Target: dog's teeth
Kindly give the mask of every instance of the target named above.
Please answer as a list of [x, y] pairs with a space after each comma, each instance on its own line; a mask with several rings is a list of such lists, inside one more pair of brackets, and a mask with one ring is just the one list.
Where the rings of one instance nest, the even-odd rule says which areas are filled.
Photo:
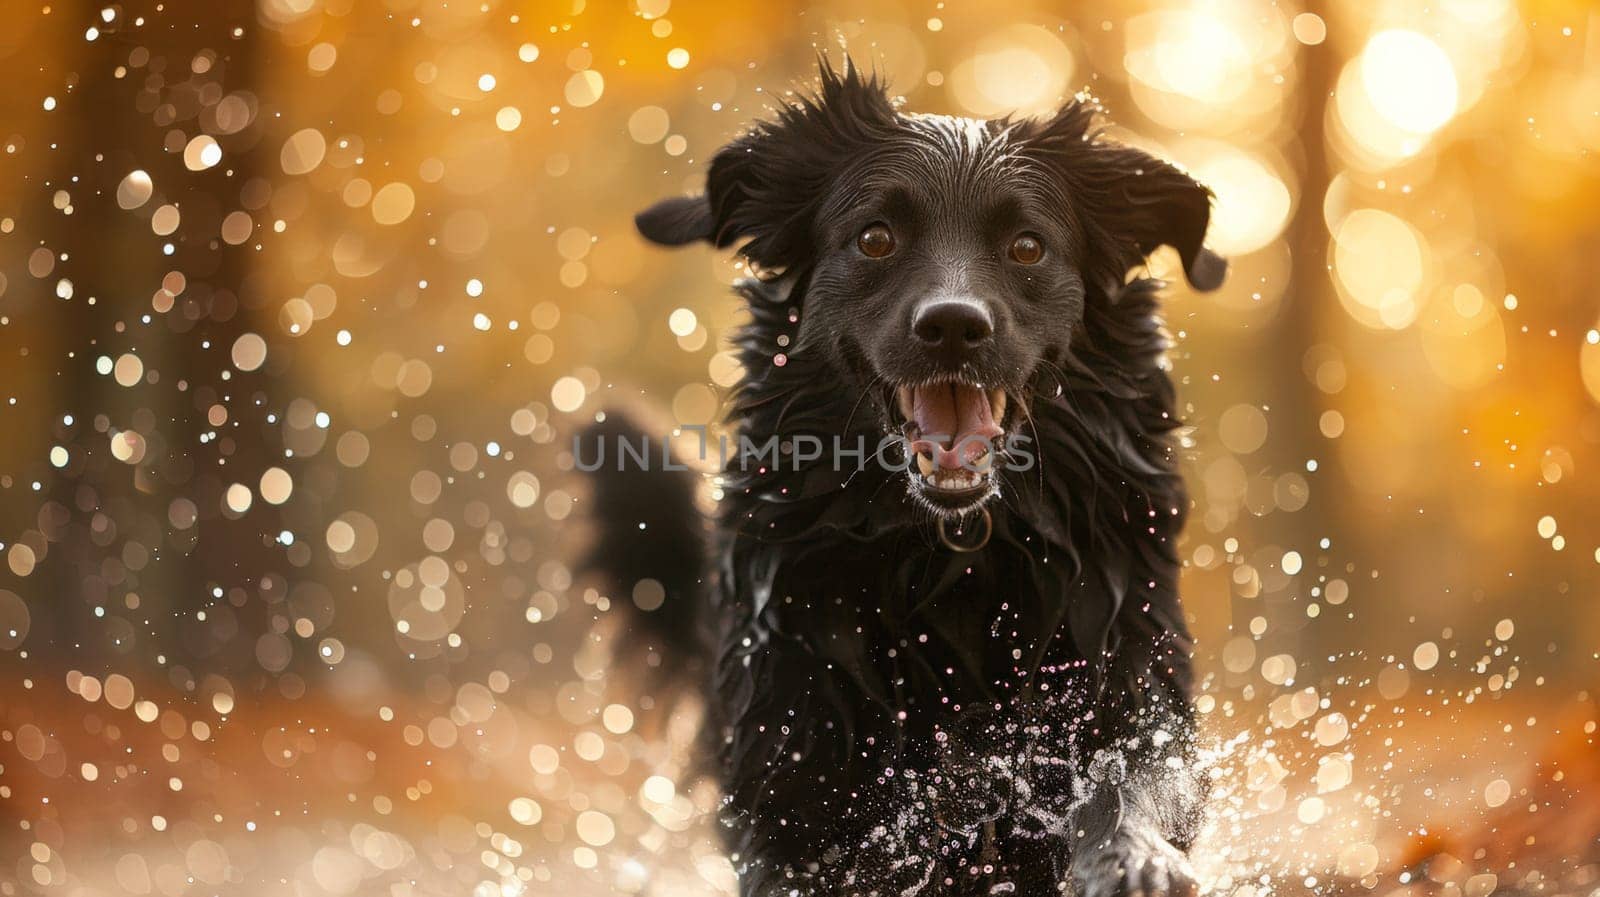
[[913, 416], [914, 411], [913, 394], [913, 389], [909, 386], [902, 386], [897, 389], [897, 395], [899, 410], [903, 418], [909, 421]]
[[989, 473], [992, 467], [993, 461], [993, 452], [985, 451], [972, 465], [977, 475], [984, 475]]
[[1004, 389], [997, 389], [990, 392], [990, 400], [992, 417], [995, 423], [999, 424], [1003, 418], [1007, 405], [1007, 397]]
[[919, 451], [916, 455], [917, 464], [920, 471], [924, 478], [930, 478], [933, 474], [935, 468], [934, 461], [931, 455]]

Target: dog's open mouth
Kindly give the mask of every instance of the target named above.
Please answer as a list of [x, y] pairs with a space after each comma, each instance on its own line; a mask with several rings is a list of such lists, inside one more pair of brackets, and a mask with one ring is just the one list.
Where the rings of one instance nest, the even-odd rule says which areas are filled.
[[958, 514], [976, 508], [995, 493], [994, 464], [1009, 404], [1005, 390], [955, 380], [898, 386], [894, 391], [894, 407], [913, 462], [908, 471], [913, 491], [937, 510]]

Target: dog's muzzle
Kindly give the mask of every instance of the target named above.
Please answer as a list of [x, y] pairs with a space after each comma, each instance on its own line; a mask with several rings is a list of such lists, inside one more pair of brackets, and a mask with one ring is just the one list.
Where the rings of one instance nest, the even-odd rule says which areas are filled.
[[915, 463], [908, 468], [912, 492], [935, 510], [949, 514], [961, 514], [977, 508], [995, 493], [995, 461], [999, 452], [1009, 401], [1005, 390], [957, 380], [942, 380], [897, 386], [894, 391], [894, 410], [898, 413], [907, 451]]

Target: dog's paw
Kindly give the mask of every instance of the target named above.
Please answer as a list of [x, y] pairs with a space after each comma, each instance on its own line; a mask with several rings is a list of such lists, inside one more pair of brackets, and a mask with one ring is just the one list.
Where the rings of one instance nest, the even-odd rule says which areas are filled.
[[1184, 854], [1153, 831], [1119, 831], [1102, 844], [1082, 844], [1071, 865], [1070, 874], [1076, 897], [1197, 897], [1199, 887], [1193, 868]]

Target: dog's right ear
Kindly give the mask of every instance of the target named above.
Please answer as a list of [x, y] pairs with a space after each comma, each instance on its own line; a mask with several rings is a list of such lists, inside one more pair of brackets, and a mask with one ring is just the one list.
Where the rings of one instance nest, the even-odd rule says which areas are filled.
[[636, 216], [636, 227], [645, 238], [662, 245], [677, 246], [703, 239], [720, 248], [745, 240], [739, 252], [765, 269], [787, 269], [802, 264], [812, 250], [810, 229], [832, 179], [854, 154], [893, 131], [896, 112], [876, 76], [864, 76], [847, 57], [841, 73], [819, 57], [819, 91], [781, 106], [775, 120], [757, 122], [752, 130], [720, 149], [710, 161], [704, 197], [681, 197], [663, 200]]
[[758, 125], [755, 130], [721, 148], [712, 158], [706, 179], [707, 193], [701, 196], [668, 198], [660, 201], [635, 216], [635, 224], [641, 235], [659, 245], [675, 247], [698, 241], [707, 241], [720, 249], [741, 238], [756, 236], [761, 217], [751, 213], [746, 200], [753, 194], [769, 196], [768, 205], [775, 209], [787, 194], [782, 183], [771, 183], [771, 176], [762, 170], [758, 162], [783, 158], [787, 153], [787, 133], [772, 125]]
[[714, 232], [714, 222], [710, 205], [705, 196], [692, 197], [677, 197], [662, 200], [635, 216], [635, 224], [641, 235], [652, 242], [666, 246], [679, 246], [692, 242], [711, 239]]

